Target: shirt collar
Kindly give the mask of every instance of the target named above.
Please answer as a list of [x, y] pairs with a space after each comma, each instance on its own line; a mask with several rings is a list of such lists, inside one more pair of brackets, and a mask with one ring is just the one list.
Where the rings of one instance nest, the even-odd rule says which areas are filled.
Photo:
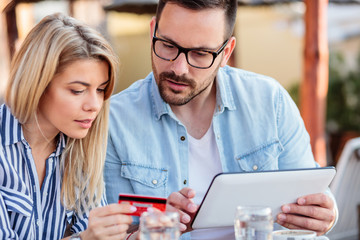
[[[216, 79], [217, 92], [216, 93], [216, 101], [217, 103], [215, 113], [222, 113], [226, 107], [228, 110], [236, 110], [236, 107], [234, 101], [233, 95], [231, 89], [230, 82], [231, 78], [227, 77], [225, 72], [228, 67], [224, 67], [225, 70], [222, 68], [219, 69]], [[156, 119], [159, 120], [163, 114], [167, 114], [172, 115], [172, 112], [170, 106], [164, 102], [160, 95], [158, 87], [153, 74], [151, 74], [151, 92], [155, 114]]]
[[0, 108], [1, 132], [0, 132], [3, 146], [4, 145], [11, 145], [21, 141], [24, 140], [24, 137], [22, 129], [21, 124], [12, 114], [10, 108], [4, 104]]
[[62, 152], [66, 145], [67, 137], [62, 133], [60, 133], [58, 137], [58, 141], [57, 146], [55, 152], [55, 156], [59, 156]]
[[[0, 132], [2, 143], [3, 145], [7, 145], [7, 146], [15, 144], [19, 142], [27, 142], [25, 138], [23, 133], [22, 126], [18, 119], [13, 116], [9, 107], [4, 104], [4, 105], [0, 106], [0, 123], [1, 125]], [[55, 151], [55, 155], [58, 156], [61, 154], [66, 145], [66, 138], [64, 134], [60, 133], [58, 137], [58, 141], [57, 146]]]
[[217, 101], [216, 113], [222, 113], [225, 109], [226, 108], [231, 111], [236, 109], [232, 89], [230, 82], [230, 81], [234, 81], [237, 79], [233, 79], [231, 75], [230, 77], [227, 72], [228, 72], [230, 67], [226, 66], [219, 69], [216, 79], [217, 88], [216, 97], [217, 98], [216, 103]]
[[165, 114], [169, 114], [171, 111], [170, 105], [163, 101], [163, 100], [160, 95], [160, 94], [157, 83], [156, 82], [153, 73], [151, 75], [151, 96], [153, 103], [154, 109], [154, 113], [157, 120], [160, 120], [161, 116]]

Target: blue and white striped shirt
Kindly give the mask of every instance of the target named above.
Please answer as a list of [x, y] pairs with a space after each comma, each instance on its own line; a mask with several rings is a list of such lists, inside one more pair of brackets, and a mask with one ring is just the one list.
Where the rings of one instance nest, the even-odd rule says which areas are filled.
[[[0, 108], [0, 239], [59, 239], [63, 238], [67, 224], [73, 224], [71, 228], [71, 232], [79, 232], [87, 229], [88, 219], [88, 214], [80, 215], [73, 211], [66, 210], [61, 203], [61, 189], [62, 177], [60, 173], [60, 157], [65, 145], [66, 140], [63, 134], [60, 134], [60, 139], [54, 152], [50, 155], [46, 161], [46, 175], [40, 188], [36, 169], [30, 146], [24, 137], [21, 125], [17, 119], [12, 115], [9, 108], [5, 105], [1, 105]], [[106, 202], [104, 195], [100, 204], [105, 206]]]

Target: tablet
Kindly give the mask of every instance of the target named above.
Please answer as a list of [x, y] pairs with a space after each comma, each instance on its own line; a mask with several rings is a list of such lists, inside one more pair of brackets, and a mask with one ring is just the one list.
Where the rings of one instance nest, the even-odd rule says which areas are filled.
[[335, 175], [336, 171], [334, 167], [326, 167], [324, 168], [314, 168], [285, 170], [254, 172], [234, 173], [220, 173], [214, 177], [194, 218], [192, 224], [192, 229], [233, 226], [235, 213], [237, 206], [241, 205], [246, 206], [267, 206], [271, 207], [274, 220], [280, 211], [280, 207], [285, 204], [296, 202], [297, 198], [307, 195], [316, 193], [325, 192]]

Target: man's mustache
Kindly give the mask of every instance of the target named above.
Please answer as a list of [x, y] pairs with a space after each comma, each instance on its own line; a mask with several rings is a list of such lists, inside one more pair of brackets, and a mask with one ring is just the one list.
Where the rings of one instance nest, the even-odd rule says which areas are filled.
[[193, 86], [194, 84], [194, 80], [188, 78], [184, 76], [181, 76], [177, 75], [173, 72], [164, 72], [160, 74], [160, 78], [161, 80], [170, 79], [175, 82], [181, 84], [183, 84]]

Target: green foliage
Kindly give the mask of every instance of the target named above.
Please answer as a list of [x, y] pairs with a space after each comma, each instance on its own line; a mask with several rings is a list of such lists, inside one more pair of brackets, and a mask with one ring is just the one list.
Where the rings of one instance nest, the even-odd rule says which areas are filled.
[[298, 107], [299, 109], [300, 107], [300, 85], [299, 83], [295, 83], [297, 84], [293, 84], [289, 89], [287, 89], [290, 95], [295, 103]]
[[344, 66], [344, 60], [341, 54], [334, 54], [330, 56], [329, 71], [329, 86], [327, 100], [327, 125], [328, 131], [332, 132], [355, 131], [360, 132], [360, 53], [357, 60], [357, 68], [346, 73], [342, 73]]
[[[329, 68], [329, 85], [327, 98], [326, 127], [328, 132], [333, 133], [349, 131], [360, 132], [360, 52], [357, 61], [357, 68], [348, 72], [344, 72], [345, 61], [342, 55], [338, 53], [330, 55]], [[300, 99], [299, 90], [299, 84], [295, 84], [288, 90], [295, 103], [299, 106]]]

